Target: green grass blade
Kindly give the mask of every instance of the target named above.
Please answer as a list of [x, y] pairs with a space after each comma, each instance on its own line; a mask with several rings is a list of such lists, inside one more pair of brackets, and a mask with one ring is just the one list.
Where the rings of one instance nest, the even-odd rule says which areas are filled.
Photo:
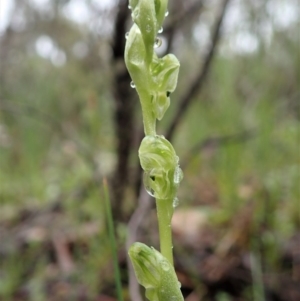
[[114, 268], [115, 282], [117, 290], [118, 301], [123, 301], [122, 290], [121, 279], [120, 272], [118, 264], [118, 259], [117, 252], [116, 241], [114, 233], [114, 227], [112, 213], [109, 194], [108, 187], [106, 179], [104, 179], [103, 182], [105, 206], [107, 221], [109, 236], [112, 253], [113, 259]]

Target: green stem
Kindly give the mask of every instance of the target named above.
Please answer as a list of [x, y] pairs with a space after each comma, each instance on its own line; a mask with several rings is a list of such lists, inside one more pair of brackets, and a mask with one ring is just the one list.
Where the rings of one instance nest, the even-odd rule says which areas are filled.
[[141, 102], [142, 112], [143, 116], [144, 130], [146, 136], [149, 135], [155, 136], [156, 134], [156, 119], [153, 112], [152, 111], [151, 99], [150, 98], [151, 96], [146, 93], [142, 93], [140, 92], [139, 94]]
[[[156, 200], [157, 212], [159, 229], [160, 243], [160, 249], [163, 256], [173, 265], [173, 248], [172, 241], [171, 220], [173, 212], [171, 212], [170, 208], [174, 208], [172, 206], [172, 200], [164, 200], [158, 199]], [[170, 203], [171, 201], [171, 205], [170, 207]]]

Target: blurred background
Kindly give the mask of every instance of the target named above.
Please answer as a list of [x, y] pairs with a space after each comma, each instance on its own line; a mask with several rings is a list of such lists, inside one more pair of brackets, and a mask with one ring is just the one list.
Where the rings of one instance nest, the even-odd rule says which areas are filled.
[[[127, 0], [0, 0], [0, 301], [86, 300], [109, 301], [117, 300], [112, 253], [108, 234], [102, 180], [108, 179], [124, 299], [136, 301], [129, 293], [129, 279], [126, 258], [126, 240], [130, 237], [158, 248], [157, 224], [154, 200], [146, 198], [146, 209], [143, 220], [135, 223], [131, 217], [140, 202], [145, 201], [137, 152], [143, 134], [141, 110], [135, 90], [130, 87], [130, 78], [125, 68], [123, 57], [126, 33], [132, 25]], [[179, 192], [179, 203], [173, 219], [175, 267], [187, 301], [300, 301], [300, 111], [299, 2], [295, 0], [171, 0], [169, 4], [169, 15], [164, 22], [163, 45], [157, 50], [160, 57], [170, 52], [175, 54], [181, 63], [178, 87], [171, 97], [171, 105], [164, 118], [158, 125], [158, 132], [171, 140], [179, 157], [184, 176]]]

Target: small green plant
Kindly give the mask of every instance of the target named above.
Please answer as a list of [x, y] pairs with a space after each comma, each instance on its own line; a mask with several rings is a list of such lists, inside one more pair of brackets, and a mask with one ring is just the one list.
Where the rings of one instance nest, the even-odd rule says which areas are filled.
[[173, 264], [173, 252], [171, 228], [171, 220], [174, 209], [178, 205], [177, 192], [179, 184], [183, 177], [183, 173], [179, 166], [179, 159], [171, 143], [162, 136], [156, 135], [156, 119], [161, 120], [170, 104], [170, 95], [176, 88], [180, 63], [172, 53], [159, 59], [154, 50], [160, 46], [163, 41], [156, 35], [162, 32], [162, 24], [168, 13], [167, 8], [168, 0], [129, 0], [129, 7], [132, 11], [132, 17], [134, 24], [126, 35], [127, 41], [125, 51], [125, 61], [132, 80], [131, 86], [136, 89], [140, 99], [142, 110], [145, 136], [139, 149], [139, 154], [141, 165], [144, 171], [144, 182], [147, 192], [156, 199], [160, 241], [160, 252], [141, 243], [136, 242], [130, 247], [129, 255], [133, 265], [138, 282], [146, 288], [146, 297], [151, 301], [179, 301], [183, 299]]

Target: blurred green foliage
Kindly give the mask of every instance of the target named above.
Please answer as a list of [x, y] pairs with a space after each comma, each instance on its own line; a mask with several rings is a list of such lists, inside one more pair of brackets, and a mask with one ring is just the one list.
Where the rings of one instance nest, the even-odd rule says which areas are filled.
[[[106, 9], [96, 15], [103, 23], [98, 30], [69, 20], [62, 11], [71, 1], [50, 1], [51, 13], [43, 13], [28, 1], [22, 1], [14, 10], [14, 16], [21, 15], [26, 20], [19, 28], [16, 17], [12, 17], [10, 26], [0, 35], [0, 272], [0, 300], [79, 300], [77, 296], [84, 293], [92, 300], [99, 293], [112, 293], [114, 284], [110, 249], [105, 224], [105, 215], [100, 178], [111, 176], [116, 163], [113, 112], [115, 104], [113, 100], [113, 75], [118, 66], [111, 63], [110, 35], [114, 17], [108, 18]], [[179, 195], [181, 207], [199, 207], [204, 210], [210, 207], [209, 221], [223, 234], [232, 229], [234, 220], [239, 218], [239, 212], [249, 203], [254, 209], [250, 225], [250, 244], [245, 248], [260, 259], [264, 273], [292, 275], [291, 267], [285, 267], [280, 259], [289, 239], [300, 232], [300, 167], [299, 34], [299, 21], [291, 22], [288, 26], [277, 28], [273, 16], [259, 16], [273, 25], [269, 45], [257, 31], [258, 48], [251, 52], [237, 52], [229, 46], [233, 33], [225, 33], [204, 88], [190, 107], [176, 134], [174, 147], [185, 163], [185, 177]], [[209, 19], [201, 18], [181, 27], [173, 51], [182, 63], [178, 89], [172, 98], [170, 112], [159, 126], [161, 135], [172, 118], [176, 104], [199, 65], [205, 48], [192, 33], [197, 21], [207, 26]], [[72, 261], [76, 268], [64, 274], [52, 245], [59, 233], [68, 233]], [[37, 48], [38, 40], [46, 35], [64, 55], [58, 60], [56, 56], [42, 57]], [[257, 16], [264, 12], [244, 0], [243, 5], [251, 7], [254, 17], [247, 22], [250, 31], [257, 26]], [[116, 221], [119, 248], [123, 249], [127, 228], [123, 223]], [[135, 203], [133, 188], [129, 186], [125, 201], [131, 213]], [[219, 293], [216, 300], [234, 300], [226, 293]], [[197, 143], [215, 138], [195, 151], [191, 151]], [[253, 300], [252, 290], [246, 289], [244, 296], [245, 300]], [[263, 7], [272, 5], [272, 1], [261, 1]], [[124, 268], [122, 278], [125, 284], [128, 276]], [[46, 297], [59, 290], [60, 297]], [[137, 160], [131, 159], [131, 168], [135, 168]], [[212, 5], [206, 8], [209, 13], [216, 8]], [[63, 283], [62, 287], [56, 286], [58, 279]], [[112, 8], [110, 13], [113, 17], [116, 12]], [[124, 284], [124, 295], [129, 294]]]

